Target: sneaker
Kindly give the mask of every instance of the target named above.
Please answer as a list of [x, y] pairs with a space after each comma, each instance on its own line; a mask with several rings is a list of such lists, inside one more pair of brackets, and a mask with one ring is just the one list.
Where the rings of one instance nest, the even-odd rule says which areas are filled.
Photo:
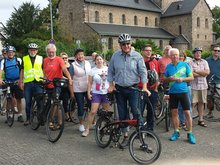
[[174, 132], [170, 138], [171, 141], [175, 141], [180, 137], [180, 133], [178, 131], [174, 131]]
[[19, 116], [18, 116], [17, 120], [18, 122], [22, 122], [23, 124], [24, 120], [22, 115], [21, 115]]
[[15, 107], [14, 108], [15, 113], [18, 113], [18, 109], [19, 108]]
[[24, 122], [24, 126], [26, 126], [30, 124], [30, 120], [28, 119]]
[[196, 141], [195, 137], [193, 133], [187, 133], [187, 137], [189, 142], [192, 144], [196, 144]]
[[80, 132], [84, 132], [85, 130], [85, 128], [83, 124], [80, 124], [79, 126], [79, 130]]
[[82, 137], [87, 137], [89, 133], [89, 130], [86, 129], [82, 134]]
[[214, 116], [212, 112], [207, 112], [209, 113], [205, 116], [208, 118], [214, 118]]
[[123, 149], [128, 145], [129, 141], [128, 137], [127, 137], [125, 138], [124, 138], [122, 142], [120, 144], [120, 148]]

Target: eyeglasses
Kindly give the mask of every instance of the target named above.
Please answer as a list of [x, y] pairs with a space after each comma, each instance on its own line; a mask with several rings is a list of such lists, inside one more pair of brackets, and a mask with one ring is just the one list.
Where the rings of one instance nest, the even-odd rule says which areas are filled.
[[151, 50], [143, 50], [146, 51], [153, 51]]
[[130, 43], [122, 43], [121, 45], [123, 46], [128, 45], [130, 45]]
[[212, 51], [219, 52], [220, 52], [220, 50], [214, 50]]
[[63, 57], [62, 59], [69, 59], [67, 57]]

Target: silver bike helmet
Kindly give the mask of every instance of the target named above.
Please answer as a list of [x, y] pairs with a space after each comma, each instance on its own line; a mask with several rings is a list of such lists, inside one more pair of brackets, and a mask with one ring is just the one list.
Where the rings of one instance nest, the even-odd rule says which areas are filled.
[[38, 49], [38, 45], [35, 43], [31, 43], [28, 45], [28, 49]]
[[118, 39], [118, 43], [122, 43], [129, 42], [131, 40], [131, 36], [130, 35], [126, 33], [121, 33], [123, 34], [120, 34]]

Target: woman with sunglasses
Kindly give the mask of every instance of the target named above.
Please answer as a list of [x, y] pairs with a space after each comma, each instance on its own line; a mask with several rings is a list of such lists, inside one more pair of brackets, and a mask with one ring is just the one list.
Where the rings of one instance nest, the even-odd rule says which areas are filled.
[[[68, 122], [72, 121], [71, 120], [71, 119], [68, 112], [69, 111], [68, 107], [68, 103], [70, 98], [70, 92], [68, 87], [66, 88], [61, 88], [60, 100], [61, 99], [63, 103], [63, 106], [65, 114], [65, 120]], [[64, 61], [68, 71], [69, 71], [70, 65], [70, 63], [68, 61], [68, 57], [67, 53], [63, 52], [62, 53], [61, 51], [60, 56]]]

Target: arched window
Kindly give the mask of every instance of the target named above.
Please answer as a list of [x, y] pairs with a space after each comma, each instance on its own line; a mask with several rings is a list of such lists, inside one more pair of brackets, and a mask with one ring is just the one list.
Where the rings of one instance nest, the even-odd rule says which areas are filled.
[[95, 22], [99, 22], [99, 12], [97, 11], [95, 11]]
[[156, 16], [155, 21], [155, 25], [157, 28], [158, 24], [158, 18]]
[[179, 25], [179, 34], [182, 34], [182, 27], [183, 26]]
[[200, 27], [200, 17], [197, 17], [197, 27]]
[[113, 49], [113, 39], [112, 38], [108, 38], [108, 49]]
[[122, 24], [126, 24], [126, 18], [124, 13], [122, 16]]
[[207, 17], [205, 20], [205, 28], [209, 28], [208, 19]]
[[113, 14], [111, 13], [109, 13], [109, 23], [113, 23]]
[[148, 17], [145, 17], [145, 26], [148, 26], [149, 22], [148, 24]]
[[134, 25], [138, 25], [138, 20], [137, 16], [134, 16]]

